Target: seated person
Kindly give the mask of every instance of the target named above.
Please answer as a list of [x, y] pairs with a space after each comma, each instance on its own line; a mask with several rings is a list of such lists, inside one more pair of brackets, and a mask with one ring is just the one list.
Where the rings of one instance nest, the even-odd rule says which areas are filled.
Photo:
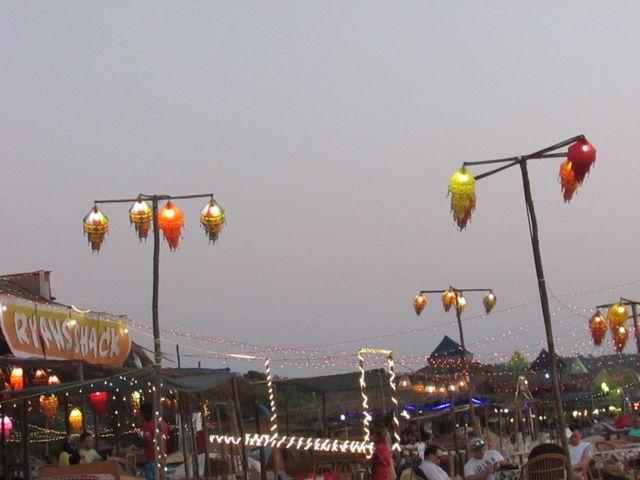
[[548, 454], [551, 453], [556, 454], [565, 455], [564, 449], [560, 445], [553, 443], [543, 443], [534, 447], [530, 452], [528, 456], [528, 460], [544, 454]]
[[79, 438], [79, 445], [80, 463], [85, 464], [89, 464], [99, 462], [103, 460], [100, 454], [94, 448], [95, 444], [95, 440], [93, 436], [90, 432], [83, 432]]
[[80, 460], [80, 455], [78, 451], [75, 447], [75, 440], [70, 437], [64, 437], [62, 444], [62, 449], [59, 455], [58, 462], [58, 466], [68, 466], [78, 464]]
[[440, 465], [441, 459], [446, 453], [441, 448], [436, 445], [429, 445], [425, 450], [424, 455], [424, 459], [419, 467], [424, 473], [427, 479], [428, 480], [451, 480], [448, 474], [444, 471]]
[[509, 465], [509, 463], [498, 451], [490, 449], [486, 449], [486, 442], [480, 438], [473, 438], [469, 443], [470, 458], [464, 467], [464, 476], [465, 480], [495, 480], [495, 476], [494, 472], [501, 467]]
[[578, 480], [585, 480], [587, 477], [587, 470], [592, 460], [592, 446], [590, 443], [582, 441], [582, 436], [581, 427], [576, 424], [571, 424], [567, 432], [569, 443], [569, 449], [570, 461], [573, 468], [574, 474]]

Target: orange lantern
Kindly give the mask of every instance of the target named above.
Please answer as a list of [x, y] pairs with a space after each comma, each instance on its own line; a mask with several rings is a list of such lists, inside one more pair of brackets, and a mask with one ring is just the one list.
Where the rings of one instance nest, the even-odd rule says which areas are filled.
[[598, 310], [589, 320], [589, 329], [595, 346], [601, 345], [606, 333], [607, 327], [607, 322], [603, 315]]
[[34, 373], [34, 375], [32, 383], [35, 385], [45, 385], [47, 381], [47, 376], [46, 372], [42, 369], [37, 369]]
[[464, 311], [467, 305], [467, 302], [465, 297], [461, 294], [457, 294], [455, 303], [457, 312], [461, 313], [462, 312]]
[[174, 415], [176, 415], [178, 410], [178, 403], [176, 399], [164, 398], [162, 400], [163, 410], [169, 414]]
[[448, 312], [453, 305], [456, 299], [456, 292], [451, 289], [447, 289], [442, 295], [442, 299], [443, 305], [445, 311]]
[[200, 215], [200, 220], [201, 224], [208, 236], [210, 242], [214, 243], [218, 240], [219, 234], [226, 220], [224, 209], [217, 204], [213, 198], [202, 208]]
[[563, 194], [564, 201], [569, 203], [573, 196], [573, 195], [576, 190], [578, 185], [575, 179], [575, 175], [571, 161], [567, 160], [561, 164], [560, 167], [559, 177]]
[[626, 327], [622, 326], [617, 329], [613, 335], [613, 340], [615, 349], [617, 353], [621, 353], [623, 350], [629, 337], [629, 331]]
[[24, 373], [22, 367], [14, 367], [11, 372], [10, 377], [10, 383], [13, 390], [22, 390], [24, 387]]
[[93, 252], [98, 253], [108, 231], [108, 227], [109, 221], [107, 216], [95, 205], [83, 220], [83, 228], [84, 232], [87, 236], [88, 240]]
[[629, 315], [627, 307], [621, 303], [616, 303], [608, 309], [607, 317], [611, 330], [615, 334], [618, 329], [623, 326], [627, 319]]
[[99, 416], [105, 415], [103, 414], [106, 413], [107, 405], [107, 393], [103, 391], [99, 392], [94, 392], [88, 395], [93, 408], [94, 413]]
[[579, 185], [582, 183], [595, 161], [596, 155], [596, 149], [584, 138], [577, 141], [568, 148], [567, 157], [567, 161], [571, 163], [571, 167], [574, 173], [575, 182]]
[[40, 397], [39, 402], [45, 416], [50, 422], [56, 417], [58, 405], [58, 399], [55, 395], [45, 396], [44, 395]]
[[475, 180], [472, 174], [463, 166], [463, 167], [455, 172], [450, 178], [448, 187], [448, 191], [451, 196], [451, 211], [459, 229], [463, 230], [468, 222], [475, 207]]
[[139, 198], [129, 209], [129, 215], [130, 223], [133, 224], [140, 240], [141, 241], [147, 238], [151, 225], [153, 214], [153, 210], [147, 202]]
[[414, 309], [417, 315], [420, 315], [424, 308], [428, 302], [427, 298], [424, 294], [420, 293], [414, 297], [413, 303]]
[[71, 430], [74, 433], [79, 433], [82, 429], [82, 421], [83, 415], [80, 408], [74, 407], [69, 414], [68, 419]]
[[488, 291], [490, 292], [485, 293], [483, 299], [483, 304], [486, 312], [488, 315], [495, 305], [497, 301], [497, 297], [493, 291]]
[[47, 384], [50, 385], [56, 385], [60, 384], [60, 380], [59, 379], [56, 375], [52, 374], [53, 375], [50, 375], [47, 381]]
[[158, 216], [158, 226], [163, 232], [164, 236], [168, 243], [171, 250], [174, 250], [178, 248], [179, 241], [181, 234], [181, 230], [184, 224], [184, 220], [182, 211], [173, 205], [173, 203], [169, 200]]

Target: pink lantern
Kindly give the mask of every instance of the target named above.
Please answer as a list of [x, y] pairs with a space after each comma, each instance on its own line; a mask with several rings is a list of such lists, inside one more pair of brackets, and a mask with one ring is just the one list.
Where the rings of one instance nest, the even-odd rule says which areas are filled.
[[13, 428], [13, 424], [10, 418], [6, 416], [2, 416], [2, 425], [3, 429], [4, 437], [5, 440], [9, 438], [11, 434], [11, 432]]
[[106, 412], [107, 406], [107, 393], [103, 391], [101, 392], [96, 392], [89, 394], [89, 398], [91, 402], [95, 415], [102, 416]]

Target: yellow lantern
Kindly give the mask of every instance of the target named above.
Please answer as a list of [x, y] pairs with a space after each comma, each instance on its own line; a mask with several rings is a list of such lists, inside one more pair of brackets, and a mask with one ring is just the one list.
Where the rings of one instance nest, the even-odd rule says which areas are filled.
[[598, 310], [589, 320], [589, 329], [595, 346], [601, 345], [606, 333], [607, 327], [607, 322], [603, 315]]
[[168, 243], [171, 250], [177, 249], [181, 233], [181, 229], [184, 224], [184, 219], [182, 211], [178, 208], [169, 200], [165, 206], [160, 212], [158, 216], [158, 226], [162, 231]]
[[83, 232], [87, 235], [88, 241], [94, 253], [98, 253], [108, 231], [108, 227], [109, 221], [107, 216], [95, 205], [83, 219]]
[[623, 350], [629, 337], [629, 331], [625, 326], [620, 326], [615, 332], [613, 336], [613, 340], [615, 349], [617, 353], [621, 353]]
[[475, 180], [472, 174], [463, 166], [463, 167], [455, 172], [450, 178], [448, 187], [448, 191], [451, 196], [451, 210], [454, 218], [460, 230], [464, 229], [468, 221], [475, 206]]
[[56, 415], [58, 406], [58, 398], [54, 395], [46, 396], [42, 395], [39, 400], [40, 405], [46, 418], [50, 421], [54, 419]]
[[425, 393], [426, 390], [423, 382], [419, 380], [416, 380], [412, 385], [412, 391], [418, 393]]
[[445, 311], [448, 312], [453, 305], [456, 300], [457, 295], [455, 291], [451, 289], [447, 289], [442, 295], [442, 299], [443, 305]]
[[13, 390], [22, 390], [24, 387], [24, 373], [22, 367], [14, 367], [11, 372], [10, 377], [10, 383]]
[[459, 313], [463, 312], [466, 307], [467, 304], [466, 299], [462, 294], [457, 294], [455, 303], [457, 312]]
[[488, 315], [490, 312], [496, 304], [497, 300], [497, 298], [494, 292], [492, 291], [488, 291], [490, 292], [485, 293], [483, 299], [483, 304], [485, 308], [485, 311]]
[[570, 202], [578, 186], [575, 177], [575, 171], [574, 173], [572, 162], [568, 160], [561, 163], [560, 168], [559, 177], [563, 194], [564, 202]]
[[141, 401], [141, 396], [140, 392], [134, 390], [131, 394], [131, 399], [132, 407], [135, 411], [140, 409]]
[[151, 226], [153, 215], [152, 209], [148, 202], [147, 202], [138, 197], [138, 200], [133, 204], [129, 210], [129, 215], [130, 223], [133, 224], [140, 240], [146, 239]]
[[612, 333], [616, 334], [619, 328], [624, 325], [629, 315], [627, 307], [621, 303], [616, 303], [608, 309], [607, 317]]
[[414, 297], [413, 304], [414, 309], [417, 315], [420, 315], [423, 310], [428, 302], [427, 298], [424, 294], [420, 293]]
[[79, 433], [82, 429], [82, 419], [83, 415], [80, 409], [76, 407], [72, 409], [70, 413], [68, 418], [70, 427], [73, 433]]
[[214, 243], [218, 240], [219, 234], [226, 220], [224, 209], [218, 205], [214, 199], [212, 199], [202, 208], [200, 215], [200, 220], [201, 224], [208, 236], [210, 242]]
[[60, 384], [60, 380], [59, 379], [56, 375], [52, 374], [53, 375], [50, 375], [47, 381], [47, 384], [50, 385], [56, 385]]

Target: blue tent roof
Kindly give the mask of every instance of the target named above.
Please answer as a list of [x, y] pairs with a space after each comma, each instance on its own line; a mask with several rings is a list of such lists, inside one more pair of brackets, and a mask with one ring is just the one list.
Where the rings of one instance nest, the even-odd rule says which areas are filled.
[[[450, 338], [449, 336], [445, 335], [441, 341], [428, 358], [433, 361], [459, 360], [461, 357], [462, 349], [459, 343]], [[465, 349], [466, 358], [469, 360], [473, 360], [473, 354]]]

